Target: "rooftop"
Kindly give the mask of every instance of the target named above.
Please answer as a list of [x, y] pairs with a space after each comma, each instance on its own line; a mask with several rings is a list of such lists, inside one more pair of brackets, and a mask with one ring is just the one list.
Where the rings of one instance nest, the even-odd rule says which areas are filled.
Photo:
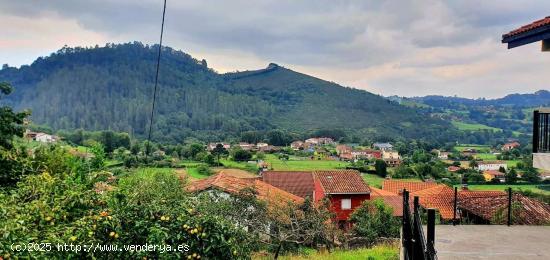
[[354, 170], [334, 170], [330, 171], [314, 171], [313, 173], [315, 179], [319, 180], [326, 194], [369, 194], [370, 190], [368, 185], [365, 182], [358, 171]]

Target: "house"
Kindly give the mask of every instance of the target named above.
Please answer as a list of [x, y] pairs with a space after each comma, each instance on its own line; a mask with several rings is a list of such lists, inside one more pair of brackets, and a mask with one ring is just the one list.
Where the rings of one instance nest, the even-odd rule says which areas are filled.
[[256, 144], [256, 148], [261, 149], [265, 147], [269, 146], [269, 144], [261, 142]]
[[[505, 224], [507, 220], [505, 213], [508, 206], [509, 199], [507, 193], [501, 192], [501, 194], [495, 194], [491, 196], [481, 196], [461, 197], [459, 207], [463, 218], [468, 218], [472, 223], [485, 224]], [[536, 199], [527, 197], [521, 194], [514, 193], [512, 196], [513, 205], [517, 205], [517, 207], [512, 207], [513, 223], [521, 225], [544, 225], [550, 223], [550, 205]]]
[[398, 152], [397, 151], [387, 150], [382, 150], [382, 158], [386, 164], [390, 167], [396, 167], [400, 165], [401, 163], [401, 159]]
[[403, 198], [400, 196], [394, 193], [373, 187], [369, 187], [371, 191], [371, 198], [372, 200], [381, 199], [383, 200], [385, 204], [391, 207], [393, 211], [393, 216], [400, 217], [404, 216], [403, 215]]
[[[438, 211], [442, 221], [452, 221], [455, 216], [454, 207], [454, 189], [448, 186], [442, 184], [438, 184], [434, 182], [416, 182], [412, 181], [384, 180], [382, 188], [383, 191], [392, 193], [399, 196], [402, 199], [403, 188], [409, 191], [411, 200], [415, 197], [419, 197], [419, 204], [423, 209], [433, 208]], [[472, 191], [465, 189], [457, 191], [457, 204], [461, 206], [462, 200], [473, 198], [493, 198], [496, 196], [502, 196], [506, 194], [501, 191]], [[460, 219], [460, 211], [458, 207], [456, 217]]]
[[341, 144], [336, 146], [336, 151], [338, 155], [345, 154], [350, 154], [352, 151], [352, 147], [351, 147], [347, 145], [346, 145]]
[[392, 145], [389, 143], [374, 143], [373, 146], [373, 148], [376, 148], [380, 150], [393, 150], [393, 145]]
[[222, 145], [224, 149], [228, 150], [232, 147], [231, 146], [229, 143], [217, 142], [212, 142], [207, 145], [207, 149], [208, 151], [212, 151], [216, 148], [218, 144], [220, 144]]
[[313, 172], [314, 182], [314, 194], [313, 198], [316, 203], [325, 198], [330, 199], [330, 211], [335, 214], [333, 221], [337, 222], [339, 227], [348, 230], [351, 226], [351, 222], [349, 222], [349, 218], [356, 208], [360, 207], [363, 202], [370, 199], [370, 188], [360, 175], [359, 171], [351, 170], [337, 170], [333, 171], [317, 171]]
[[449, 166], [447, 169], [447, 171], [452, 172], [456, 172], [462, 169], [460, 168], [462, 167], [453, 166]]
[[507, 163], [504, 161], [478, 161], [476, 166], [475, 169], [481, 171], [494, 170], [498, 171], [501, 167], [507, 170]]
[[252, 144], [244, 142], [240, 142], [238, 145], [242, 150], [249, 151], [253, 150], [257, 147], [253, 144]]
[[33, 140], [40, 142], [47, 143], [51, 143], [56, 142], [60, 139], [57, 136], [44, 133], [36, 133], [34, 136]]
[[449, 158], [449, 154], [451, 153], [447, 152], [440, 151], [438, 149], [437, 153], [438, 159], [445, 160], [447, 160]]
[[349, 228], [351, 224], [349, 222], [349, 217], [354, 210], [361, 205], [363, 201], [370, 199], [370, 189], [363, 179], [358, 171], [352, 170], [336, 170], [332, 171], [314, 171], [310, 172], [304, 171], [267, 171], [262, 174], [263, 181], [302, 198], [309, 197], [317, 204], [326, 197], [330, 202], [330, 211], [335, 214], [334, 221], [338, 223], [341, 228]]
[[352, 161], [356, 158], [355, 157], [353, 154], [349, 153], [341, 153], [339, 156], [340, 160], [347, 161]]
[[299, 141], [293, 141], [290, 145], [291, 149], [295, 150], [295, 151], [299, 150], [303, 150], [304, 148], [304, 143], [305, 142], [297, 140]]
[[224, 173], [220, 173], [207, 178], [193, 182], [187, 187], [188, 191], [197, 193], [200, 192], [207, 192], [214, 197], [227, 198], [233, 195], [237, 195], [247, 188], [253, 189], [258, 199], [265, 202], [270, 206], [284, 206], [288, 203], [301, 204], [304, 200], [302, 198], [271, 185], [257, 178], [238, 178]]
[[518, 148], [520, 147], [520, 143], [516, 142], [509, 142], [511, 143], [507, 143], [503, 145], [501, 149], [504, 151], [509, 151], [513, 149]]
[[258, 151], [265, 152], [271, 152], [276, 151], [280, 149], [280, 147], [269, 145], [265, 146], [258, 147]]
[[354, 159], [378, 159], [382, 158], [382, 151], [378, 150], [373, 150], [370, 149], [366, 150], [352, 150], [351, 153], [354, 157]]
[[262, 181], [293, 194], [302, 198], [308, 197], [313, 198], [314, 185], [313, 176], [311, 172], [307, 171], [266, 171], [262, 173]]
[[504, 182], [505, 180], [504, 175], [505, 177], [505, 173], [503, 173], [497, 170], [486, 170], [485, 172], [484, 170], [482, 175], [483, 175], [485, 179], [485, 181], [489, 182], [493, 180], [493, 179], [497, 179], [501, 182]]
[[310, 138], [305, 140], [306, 145], [316, 146], [323, 145], [327, 145], [334, 144], [334, 140], [332, 138], [324, 137], [319, 137], [317, 138]]
[[[550, 115], [550, 108], [540, 108], [533, 111], [533, 140], [532, 144], [533, 163], [533, 167], [545, 170], [550, 170], [550, 125], [549, 121]], [[541, 51], [550, 51], [550, 15], [544, 18], [518, 28], [502, 35], [502, 43], [507, 43], [509, 49], [536, 42], [541, 42]]]

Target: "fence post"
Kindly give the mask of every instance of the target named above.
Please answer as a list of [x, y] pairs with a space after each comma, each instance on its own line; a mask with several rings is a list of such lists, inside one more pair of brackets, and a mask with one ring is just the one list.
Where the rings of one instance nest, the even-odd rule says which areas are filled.
[[418, 196], [414, 196], [414, 211], [412, 212], [418, 212], [419, 208], [419, 198]]
[[455, 226], [457, 221], [456, 217], [457, 213], [457, 199], [458, 195], [457, 197], [458, 190], [457, 192], [457, 187], [454, 187], [454, 195], [453, 212], [453, 226]]
[[427, 225], [427, 243], [432, 246], [434, 245], [435, 237], [435, 209], [431, 208], [429, 210], [428, 208]]
[[510, 187], [508, 187], [508, 226], [512, 225], [512, 188]]

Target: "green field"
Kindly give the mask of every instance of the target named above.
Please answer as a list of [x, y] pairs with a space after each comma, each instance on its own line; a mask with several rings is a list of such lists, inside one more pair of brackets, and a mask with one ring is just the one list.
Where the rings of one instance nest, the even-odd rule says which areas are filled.
[[369, 186], [373, 186], [377, 188], [382, 188], [382, 184], [384, 180], [384, 178], [374, 174], [368, 174], [364, 173], [366, 174], [362, 174], [362, 176], [365, 181]]
[[220, 163], [223, 164], [224, 167], [229, 168], [239, 169], [247, 171], [253, 173], [257, 173], [259, 169], [258, 168], [256, 164], [254, 164], [246, 162], [236, 162], [231, 160], [225, 159], [220, 159]]
[[502, 131], [502, 129], [488, 126], [487, 125], [479, 124], [474, 124], [457, 121], [452, 121], [452, 124], [460, 130], [465, 131], [472, 131], [487, 130], [498, 131]]
[[[178, 169], [174, 168], [161, 168], [147, 167], [143, 167], [141, 168], [137, 168], [132, 171], [136, 174], [150, 174], [154, 172], [174, 173], [175, 174]], [[197, 179], [203, 179], [209, 177], [209, 176], [201, 174], [197, 171], [197, 168], [188, 168], [184, 170], [186, 171], [186, 173], [191, 177]]]
[[[348, 260], [363, 259], [386, 260], [399, 259], [399, 249], [397, 246], [389, 245], [378, 245], [371, 248], [365, 248], [350, 250], [343, 250], [337, 249], [331, 253], [325, 252], [319, 252], [315, 250], [311, 249], [307, 250], [301, 254], [289, 255], [284, 255], [279, 257], [279, 259], [288, 260], [308, 260], [312, 259], [319, 260]], [[270, 259], [274, 258], [271, 256], [253, 256], [252, 259], [259, 260]]]
[[[540, 194], [550, 195], [550, 184], [539, 184], [541, 185], [533, 184], [516, 184], [512, 185], [502, 184], [471, 184], [473, 185], [468, 185], [469, 190], [499, 190], [503, 191], [507, 189], [508, 187], [512, 187], [512, 189], [516, 189], [529, 190], [536, 193], [542, 193]], [[460, 188], [458, 185], [456, 186]]]
[[480, 153], [489, 153], [491, 148], [489, 145], [485, 145], [469, 144], [461, 144], [456, 146], [455, 145], [454, 149], [460, 152], [461, 152], [467, 149], [475, 149]]
[[349, 164], [348, 162], [325, 160], [317, 160], [303, 159], [291, 157], [288, 161], [283, 161], [277, 158], [276, 155], [268, 154], [265, 160], [270, 166], [274, 170], [285, 171], [298, 171], [319, 170], [344, 169]]
[[495, 154], [489, 153], [479, 153], [475, 155], [475, 158], [485, 160], [497, 160], [497, 156]]

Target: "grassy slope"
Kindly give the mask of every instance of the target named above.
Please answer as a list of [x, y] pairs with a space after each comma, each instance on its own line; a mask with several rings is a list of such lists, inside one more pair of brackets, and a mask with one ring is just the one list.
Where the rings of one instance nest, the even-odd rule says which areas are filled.
[[310, 159], [299, 160], [295, 158], [291, 158], [287, 161], [283, 161], [278, 159], [275, 155], [269, 154], [266, 157], [265, 161], [269, 163], [270, 167], [271, 167], [275, 170], [299, 171], [318, 170], [343, 169], [350, 163], [338, 161], [318, 160], [308, 160]]
[[452, 121], [452, 124], [460, 130], [467, 131], [487, 130], [500, 131], [502, 131], [502, 129], [488, 126], [487, 125], [479, 124], [475, 124], [467, 123], [459, 121]]
[[[541, 193], [543, 194], [550, 195], [550, 185], [546, 184], [547, 185], [525, 184], [517, 184], [513, 185], [501, 184], [471, 184], [473, 185], [468, 185], [468, 188], [472, 190], [500, 190], [505, 191], [508, 187], [512, 187], [514, 189], [530, 190], [537, 193]], [[544, 189], [538, 188], [540, 187], [544, 187]]]

